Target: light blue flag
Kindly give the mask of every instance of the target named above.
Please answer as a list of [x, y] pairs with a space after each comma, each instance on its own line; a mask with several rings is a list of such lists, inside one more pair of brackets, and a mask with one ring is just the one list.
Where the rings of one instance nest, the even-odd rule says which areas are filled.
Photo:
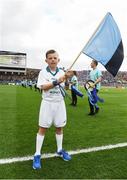
[[97, 60], [99, 62], [115, 77], [123, 61], [124, 56], [123, 47], [121, 36], [119, 29], [111, 13], [107, 13], [106, 15], [97, 29], [84, 48], [82, 52], [93, 59]]

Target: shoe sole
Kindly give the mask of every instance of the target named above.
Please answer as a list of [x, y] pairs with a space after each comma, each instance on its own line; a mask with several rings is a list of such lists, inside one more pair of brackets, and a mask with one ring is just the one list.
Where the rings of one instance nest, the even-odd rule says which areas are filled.
[[68, 160], [65, 160], [67, 159], [61, 158], [65, 161], [70, 161], [72, 159]]
[[36, 170], [42, 169], [40, 168], [42, 167], [37, 168], [36, 169], [33, 165], [33, 169]]
[[60, 157], [65, 161], [70, 161], [72, 159], [68, 160], [63, 158], [63, 156], [58, 154], [59, 158]]
[[100, 113], [98, 112], [100, 111], [96, 112], [94, 113], [96, 114]]

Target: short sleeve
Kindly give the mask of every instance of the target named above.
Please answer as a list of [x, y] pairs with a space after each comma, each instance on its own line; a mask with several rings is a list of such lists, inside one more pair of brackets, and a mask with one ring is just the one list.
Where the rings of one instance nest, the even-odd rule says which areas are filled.
[[45, 79], [42, 71], [41, 70], [38, 77], [37, 86], [39, 88], [41, 88], [41, 86], [47, 83], [46, 79]]
[[71, 80], [72, 83], [77, 82], [77, 77], [75, 76], [73, 76]]

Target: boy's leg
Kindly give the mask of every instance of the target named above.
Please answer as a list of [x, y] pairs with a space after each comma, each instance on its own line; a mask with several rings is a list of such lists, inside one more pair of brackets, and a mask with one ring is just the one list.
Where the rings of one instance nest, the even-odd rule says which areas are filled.
[[98, 105], [96, 103], [95, 108], [95, 114], [97, 114], [98, 113], [100, 109]]
[[90, 102], [88, 97], [89, 107], [90, 107], [90, 111], [89, 115], [94, 115], [94, 107]]
[[45, 133], [48, 127], [49, 128], [51, 126], [52, 120], [52, 113], [51, 113], [52, 111], [50, 107], [50, 103], [46, 101], [42, 101], [41, 103], [39, 117], [39, 128], [36, 138], [36, 150], [35, 155], [40, 155], [41, 153], [41, 149], [43, 144]]
[[72, 105], [74, 105], [74, 99], [75, 101], [74, 93], [71, 89], [72, 101]]
[[[98, 113], [100, 109], [98, 105], [96, 103], [95, 108], [95, 113]], [[98, 94], [99, 90], [96, 89], [97, 94]]]
[[71, 156], [64, 150], [62, 149], [63, 135], [63, 128], [56, 128], [56, 135], [57, 149], [57, 154], [63, 158], [63, 160], [67, 161], [71, 160]]
[[65, 151], [64, 151], [62, 147], [63, 139], [63, 128], [66, 124], [66, 119], [67, 119], [66, 115], [66, 111], [65, 102], [63, 101], [59, 102], [56, 105], [56, 113], [54, 117], [54, 125], [56, 128], [56, 136], [57, 150], [57, 154], [62, 157], [62, 159], [66, 160], [67, 161], [71, 160], [71, 156]]
[[58, 152], [62, 150], [63, 136], [63, 128], [56, 128], [56, 138], [57, 148], [57, 152]]
[[39, 130], [36, 137], [36, 150], [35, 155], [40, 155], [41, 154], [41, 150], [43, 143], [45, 135], [45, 133], [47, 129], [48, 128], [39, 127]]
[[39, 130], [36, 137], [36, 150], [33, 161], [33, 169], [40, 169], [41, 167], [41, 149], [43, 144], [45, 133], [47, 129], [48, 128], [45, 128], [39, 127]]
[[76, 107], [77, 103], [77, 95], [75, 93], [75, 100], [74, 104]]

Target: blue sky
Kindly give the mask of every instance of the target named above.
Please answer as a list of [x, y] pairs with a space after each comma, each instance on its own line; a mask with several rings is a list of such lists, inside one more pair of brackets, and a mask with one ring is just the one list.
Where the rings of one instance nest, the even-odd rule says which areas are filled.
[[[127, 11], [126, 0], [0, 0], [0, 49], [5, 50], [19, 51], [27, 53], [27, 66], [33, 68], [42, 68], [46, 66], [45, 61], [45, 52], [49, 49], [56, 49], [58, 52], [61, 60], [60, 65], [68, 68], [71, 64], [77, 55], [86, 43], [98, 25], [101, 20], [107, 12], [111, 12], [118, 25], [120, 29], [124, 45], [125, 55], [127, 55], [127, 21], [126, 19], [127, 15]], [[78, 60], [73, 69], [79, 70], [88, 69], [91, 67], [89, 65], [91, 61], [88, 57], [83, 54]], [[120, 70], [127, 70], [127, 58], [125, 57], [124, 62]], [[102, 66], [99, 67], [103, 70]]]

